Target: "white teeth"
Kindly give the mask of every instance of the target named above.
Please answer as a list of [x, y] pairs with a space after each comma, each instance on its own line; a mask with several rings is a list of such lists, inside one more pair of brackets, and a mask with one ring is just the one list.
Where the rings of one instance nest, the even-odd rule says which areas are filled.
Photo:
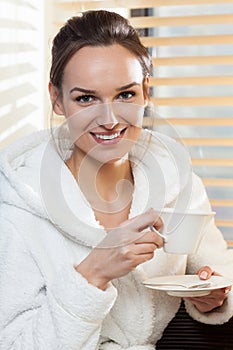
[[119, 137], [120, 133], [121, 132], [119, 132], [109, 135], [95, 134], [95, 137], [99, 139], [106, 140], [111, 140], [115, 138]]

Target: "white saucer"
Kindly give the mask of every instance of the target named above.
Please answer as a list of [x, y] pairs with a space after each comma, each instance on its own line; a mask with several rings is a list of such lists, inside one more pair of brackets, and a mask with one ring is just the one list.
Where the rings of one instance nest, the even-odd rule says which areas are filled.
[[[210, 282], [210, 286], [206, 287], [200, 287], [193, 289], [186, 288], [193, 284], [201, 283], [201, 281], [197, 275], [175, 275], [173, 276], [161, 276], [148, 279], [142, 282], [145, 286], [145, 287], [153, 289], [168, 292], [166, 293], [173, 296], [182, 297], [195, 297], [208, 295], [213, 290], [227, 287], [233, 285], [233, 280], [231, 280], [221, 276], [213, 276], [207, 281], [203, 281], [204, 282]], [[178, 284], [180, 283], [186, 287], [179, 286], [174, 284]]]

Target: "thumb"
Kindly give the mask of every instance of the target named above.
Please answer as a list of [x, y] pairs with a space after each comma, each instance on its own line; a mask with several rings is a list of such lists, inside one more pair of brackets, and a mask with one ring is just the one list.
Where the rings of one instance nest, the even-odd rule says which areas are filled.
[[200, 279], [202, 280], [206, 280], [210, 278], [214, 273], [214, 271], [208, 266], [203, 266], [205, 267], [201, 267], [198, 271], [197, 273]]

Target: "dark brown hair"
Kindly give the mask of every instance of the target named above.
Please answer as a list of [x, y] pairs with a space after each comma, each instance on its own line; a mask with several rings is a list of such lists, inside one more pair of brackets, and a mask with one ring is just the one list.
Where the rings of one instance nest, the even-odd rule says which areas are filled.
[[136, 56], [141, 65], [144, 78], [151, 74], [152, 66], [151, 58], [147, 50], [140, 41], [138, 33], [129, 23], [128, 20], [116, 13], [102, 10], [96, 11], [87, 11], [82, 13], [81, 16], [77, 16], [70, 18], [64, 26], [60, 30], [53, 40], [52, 55], [52, 63], [50, 73], [50, 80], [53, 85], [60, 90], [61, 88], [63, 78], [64, 70], [68, 62], [75, 53], [80, 49], [86, 46], [108, 46], [114, 44], [118, 44], [127, 49]]

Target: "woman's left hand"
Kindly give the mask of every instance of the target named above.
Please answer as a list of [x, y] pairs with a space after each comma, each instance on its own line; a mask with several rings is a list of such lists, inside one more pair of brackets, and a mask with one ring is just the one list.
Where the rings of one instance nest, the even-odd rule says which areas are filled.
[[[218, 289], [211, 291], [209, 295], [204, 296], [200, 297], [193, 297], [185, 298], [192, 302], [193, 305], [201, 312], [208, 312], [213, 310], [214, 308], [222, 306], [224, 302], [228, 295], [228, 293], [231, 289], [230, 285], [229, 287]], [[199, 269], [197, 273], [200, 279], [203, 280], [208, 280], [212, 275], [219, 276], [221, 275], [215, 272], [208, 266], [204, 266]]]

